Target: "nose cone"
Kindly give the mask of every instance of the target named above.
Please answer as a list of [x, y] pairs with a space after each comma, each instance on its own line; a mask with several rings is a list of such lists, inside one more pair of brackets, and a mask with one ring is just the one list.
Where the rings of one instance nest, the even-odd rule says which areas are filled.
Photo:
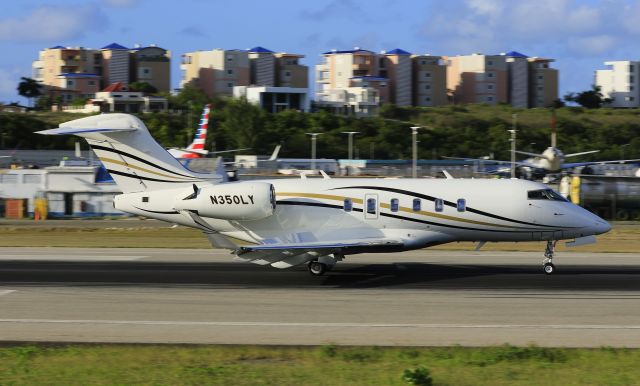
[[598, 216], [592, 213], [585, 210], [588, 215], [588, 219], [587, 221], [589, 230], [592, 234], [597, 235], [605, 233], [610, 231], [612, 227], [609, 223]]
[[597, 234], [601, 234], [609, 232], [612, 228], [610, 224], [604, 220], [598, 217], [599, 220], [596, 223], [593, 228], [594, 228], [594, 233]]

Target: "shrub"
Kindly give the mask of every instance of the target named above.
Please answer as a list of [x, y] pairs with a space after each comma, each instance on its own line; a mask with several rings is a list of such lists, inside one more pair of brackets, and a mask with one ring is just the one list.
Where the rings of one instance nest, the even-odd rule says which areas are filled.
[[431, 386], [433, 382], [429, 370], [422, 366], [420, 366], [414, 369], [406, 369], [403, 374], [402, 379], [409, 384], [419, 386]]

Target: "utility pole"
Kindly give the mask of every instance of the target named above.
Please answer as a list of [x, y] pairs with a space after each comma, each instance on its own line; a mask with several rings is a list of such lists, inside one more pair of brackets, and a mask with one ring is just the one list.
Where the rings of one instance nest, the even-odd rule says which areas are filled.
[[350, 131], [346, 132], [341, 132], [344, 134], [348, 134], [348, 159], [351, 160], [353, 159], [353, 138], [354, 134], [358, 134], [361, 132], [355, 131]]
[[512, 114], [513, 122], [513, 129], [508, 131], [511, 133], [511, 139], [510, 137], [511, 145], [511, 178], [516, 178], [516, 143], [517, 123], [517, 114]]
[[417, 151], [418, 153], [417, 146], [417, 137], [419, 126], [413, 126], [411, 127], [410, 127], [412, 131], [412, 150], [413, 154], [412, 173], [412, 178], [417, 178]]
[[323, 133], [319, 133], [315, 132], [316, 133], [306, 133], [306, 134], [311, 136], [311, 166], [312, 170], [316, 171], [316, 148], [317, 136], [322, 134]]

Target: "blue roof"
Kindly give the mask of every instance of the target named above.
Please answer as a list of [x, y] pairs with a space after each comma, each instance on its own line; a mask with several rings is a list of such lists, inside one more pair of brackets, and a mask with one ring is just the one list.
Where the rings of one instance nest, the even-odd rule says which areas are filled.
[[343, 54], [348, 53], [363, 52], [367, 52], [371, 53], [373, 52], [368, 50], [362, 49], [359, 49], [355, 50], [340, 50], [324, 52], [323, 54], [325, 55], [330, 54]]
[[98, 75], [90, 73], [62, 73], [57, 76], [72, 77], [98, 77]]
[[377, 81], [386, 81], [389, 79], [385, 77], [371, 76], [354, 76], [349, 79], [359, 79]]
[[101, 48], [102, 49], [110, 49], [114, 50], [116, 49], [123, 50], [127, 50], [128, 48], [123, 46], [116, 43], [112, 43], [108, 45]]
[[386, 51], [386, 55], [411, 55], [411, 53], [407, 51], [403, 50], [399, 48], [396, 48], [392, 50], [387, 52]]
[[53, 47], [48, 48], [51, 49], [65, 49], [66, 47], [59, 45], [57, 45]]
[[528, 56], [523, 54], [516, 51], [510, 51], [505, 54], [505, 56], [509, 57], [522, 58], [528, 58]]
[[256, 47], [249, 49], [248, 52], [257, 53], [272, 53], [274, 52], [270, 50], [260, 46], [256, 46]]

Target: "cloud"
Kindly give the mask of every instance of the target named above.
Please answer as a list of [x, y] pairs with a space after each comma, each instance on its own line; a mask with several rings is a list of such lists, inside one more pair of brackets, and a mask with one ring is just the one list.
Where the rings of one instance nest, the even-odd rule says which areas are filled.
[[199, 27], [191, 26], [189, 27], [184, 28], [179, 32], [181, 33], [189, 36], [198, 37], [202, 37], [206, 38], [210, 36], [209, 35], [202, 31]]
[[530, 55], [561, 55], [568, 51], [575, 55], [597, 56], [616, 51], [623, 43], [631, 44], [640, 34], [640, 24], [636, 22], [640, 15], [640, 5], [626, 0], [595, 0], [587, 2], [576, 0], [521, 0], [517, 1], [497, 0], [450, 0], [442, 6], [432, 6], [429, 11], [430, 17], [423, 23], [416, 26], [417, 36], [436, 44], [435, 49], [445, 51], [450, 54], [464, 54], [474, 52], [496, 53], [518, 48], [524, 50], [534, 47], [548, 51], [539, 53], [533, 52]]
[[324, 5], [326, 6], [313, 10], [304, 10], [299, 13], [301, 18], [313, 21], [325, 21], [332, 18], [360, 19], [365, 18], [365, 11], [353, 0], [334, 0]]
[[121, 8], [126, 8], [135, 6], [140, 1], [136, 0], [106, 0], [105, 3], [109, 6]]
[[37, 7], [29, 14], [20, 18], [8, 18], [0, 19], [0, 41], [27, 42], [54, 42], [77, 38], [84, 35], [88, 31], [103, 31], [108, 24], [108, 19], [98, 6], [93, 4], [86, 4], [69, 7], [45, 5]]

